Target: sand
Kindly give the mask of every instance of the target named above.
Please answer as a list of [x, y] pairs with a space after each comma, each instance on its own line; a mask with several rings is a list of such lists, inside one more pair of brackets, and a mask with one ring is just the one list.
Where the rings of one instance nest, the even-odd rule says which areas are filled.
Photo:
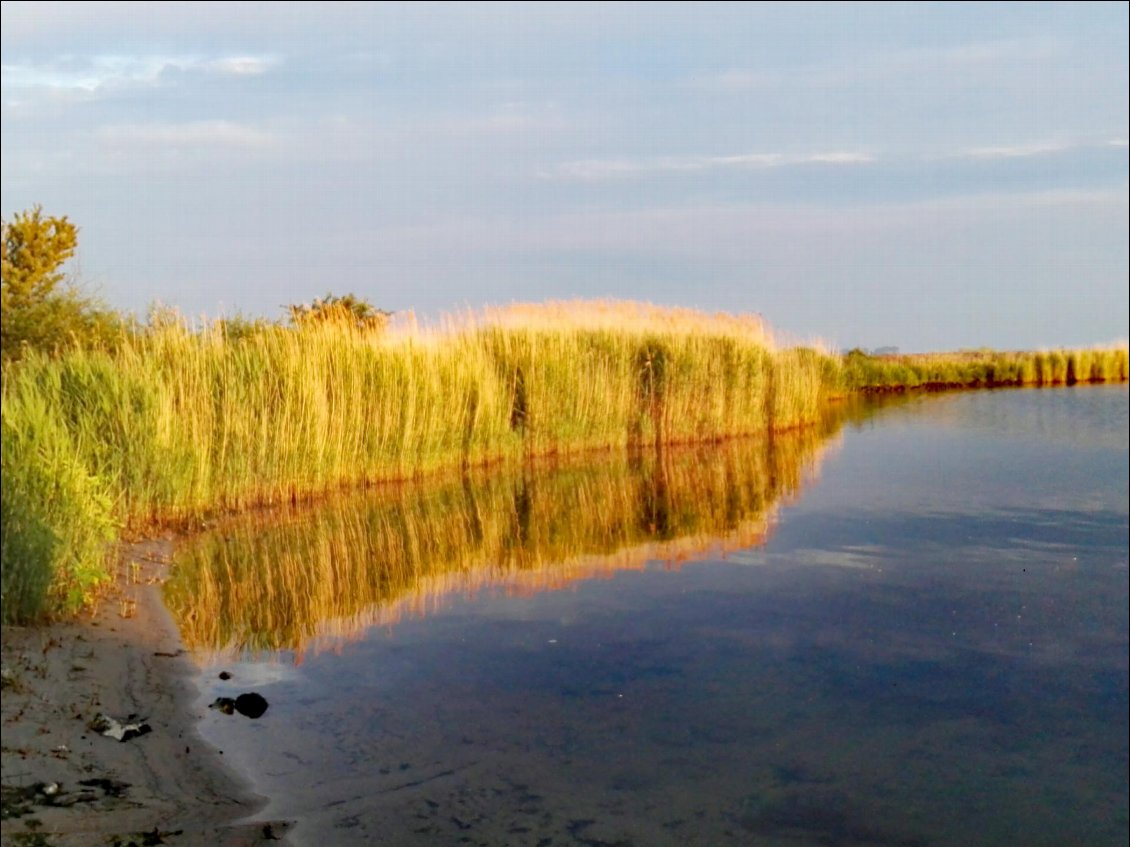
[[[2, 634], [2, 780], [4, 787], [1, 845], [116, 845], [145, 844], [238, 846], [285, 843], [286, 822], [242, 822], [266, 804], [223, 763], [222, 754], [202, 741], [195, 728], [204, 708], [192, 680], [197, 671], [181, 644], [175, 626], [160, 600], [160, 583], [167, 575], [171, 542], [158, 540], [132, 545], [123, 555], [116, 583], [95, 609], [73, 620], [36, 627], [4, 627]], [[133, 715], [143, 719], [152, 731], [120, 743], [89, 727], [99, 713], [121, 720]]]

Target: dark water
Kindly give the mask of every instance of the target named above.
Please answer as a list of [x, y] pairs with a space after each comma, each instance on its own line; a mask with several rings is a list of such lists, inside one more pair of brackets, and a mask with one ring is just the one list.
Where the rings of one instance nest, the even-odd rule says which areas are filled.
[[823, 441], [708, 451], [610, 470], [575, 468], [517, 480], [462, 482], [343, 511], [224, 530], [181, 551], [184, 584], [170, 586], [170, 604], [204, 663], [204, 700], [254, 689], [267, 697], [271, 708], [259, 721], [208, 713], [203, 732], [272, 801], [261, 817], [297, 818], [297, 844], [676, 845], [1126, 845], [1128, 833], [1128, 392], [1122, 387], [951, 394], [913, 399], [826, 426]]

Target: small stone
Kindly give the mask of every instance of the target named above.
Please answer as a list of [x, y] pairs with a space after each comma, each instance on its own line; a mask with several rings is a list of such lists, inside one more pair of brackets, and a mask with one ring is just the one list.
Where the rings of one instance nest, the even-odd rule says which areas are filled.
[[240, 694], [236, 699], [235, 704], [236, 710], [249, 718], [256, 719], [260, 717], [266, 712], [268, 705], [267, 700], [257, 693]]
[[235, 702], [232, 698], [226, 697], [218, 697], [208, 708], [218, 710], [224, 714], [232, 715], [235, 710]]

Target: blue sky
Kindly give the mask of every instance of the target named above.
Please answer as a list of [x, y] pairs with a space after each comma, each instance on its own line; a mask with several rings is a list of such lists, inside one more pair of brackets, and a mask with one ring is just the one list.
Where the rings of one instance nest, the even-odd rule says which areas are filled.
[[81, 227], [76, 276], [115, 306], [140, 311], [156, 300], [195, 314], [281, 315], [281, 305], [350, 290], [385, 308], [432, 314], [490, 303], [581, 297], [612, 297], [761, 314], [780, 332], [842, 346], [896, 345], [906, 351], [982, 346], [1019, 348], [1108, 342], [1128, 336], [1128, 4], [454, 4], [2, 3], [2, 210], [5, 217], [39, 203], [49, 214], [66, 214]]

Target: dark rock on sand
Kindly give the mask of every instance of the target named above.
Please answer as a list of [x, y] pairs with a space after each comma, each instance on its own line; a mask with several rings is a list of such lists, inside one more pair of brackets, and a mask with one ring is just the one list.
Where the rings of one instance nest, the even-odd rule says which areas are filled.
[[260, 717], [266, 712], [268, 705], [267, 700], [257, 693], [244, 693], [235, 698], [219, 697], [211, 704], [210, 708], [216, 709], [225, 714], [232, 714], [237, 712], [249, 718], [256, 719]]

